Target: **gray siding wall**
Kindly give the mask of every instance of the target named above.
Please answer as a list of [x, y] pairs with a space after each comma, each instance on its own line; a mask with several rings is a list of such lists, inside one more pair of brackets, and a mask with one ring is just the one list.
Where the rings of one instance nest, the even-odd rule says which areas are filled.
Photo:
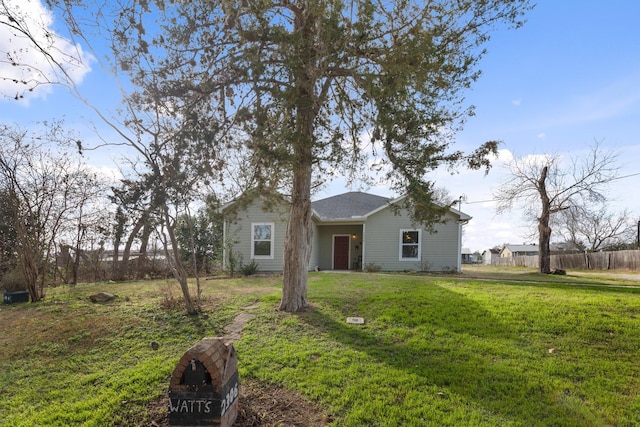
[[[259, 198], [249, 204], [245, 210], [240, 210], [232, 218], [227, 218], [227, 222], [225, 228], [225, 242], [227, 250], [232, 249], [236, 257], [240, 256], [245, 265], [254, 261], [251, 257], [252, 233], [252, 223], [274, 223], [273, 236], [274, 240], [273, 259], [255, 259], [259, 272], [281, 272], [283, 269], [283, 251], [286, 229], [288, 212], [284, 206], [274, 212], [263, 211], [262, 202]], [[228, 260], [229, 254], [225, 254], [225, 259]]]
[[319, 260], [320, 256], [319, 245], [319, 231], [317, 225], [314, 223], [312, 223], [312, 248], [309, 265], [309, 270], [315, 270], [317, 266], [319, 268], [320, 261]]
[[[447, 213], [448, 222], [435, 225], [436, 233], [430, 234], [423, 226], [413, 224], [404, 209], [397, 216], [391, 209], [385, 209], [367, 218], [365, 229], [365, 241], [364, 266], [370, 263], [380, 266], [383, 271], [425, 270], [434, 271], [442, 271], [457, 270], [459, 263], [459, 226], [454, 216]], [[421, 228], [421, 261], [400, 261], [400, 230]]]
[[[354, 262], [362, 255], [363, 268], [369, 263], [380, 266], [383, 271], [423, 270], [436, 271], [450, 271], [459, 269], [459, 227], [456, 217], [451, 214], [446, 215], [451, 221], [435, 226], [436, 233], [430, 234], [424, 227], [414, 226], [405, 211], [397, 215], [389, 209], [384, 209], [367, 218], [366, 224], [324, 225], [313, 224], [312, 248], [309, 269], [329, 270], [333, 268], [333, 235], [356, 235], [356, 239], [350, 238], [349, 269], [355, 268]], [[243, 210], [227, 220], [225, 226], [226, 252], [230, 246], [236, 256], [241, 256], [244, 264], [252, 262], [251, 254], [252, 236], [252, 223], [274, 223], [274, 247], [272, 259], [255, 259], [259, 267], [259, 272], [281, 272], [283, 268], [283, 249], [287, 223], [288, 211], [284, 206], [274, 212], [263, 211], [261, 200], [256, 199]], [[419, 261], [400, 260], [400, 230], [421, 228], [421, 256]]]

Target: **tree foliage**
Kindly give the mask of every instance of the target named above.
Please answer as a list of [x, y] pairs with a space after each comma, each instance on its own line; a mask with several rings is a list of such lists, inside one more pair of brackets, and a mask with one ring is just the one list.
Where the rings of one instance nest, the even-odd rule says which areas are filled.
[[[196, 308], [187, 282], [188, 274], [181, 256], [181, 248], [177, 233], [180, 218], [189, 215], [189, 206], [196, 198], [204, 180], [209, 176], [210, 164], [204, 161], [193, 149], [196, 145], [190, 140], [177, 137], [174, 118], [164, 114], [170, 108], [160, 101], [147, 104], [146, 111], [141, 111], [135, 97], [126, 102], [127, 115], [124, 121], [125, 128], [121, 133], [127, 144], [138, 152], [139, 157], [131, 160], [130, 177], [122, 180], [120, 188], [114, 189], [114, 194], [123, 211], [132, 213], [134, 224], [131, 236], [136, 236], [141, 231], [148, 239], [149, 233], [153, 231], [163, 244], [167, 262], [176, 280], [180, 284], [188, 311], [195, 312]], [[130, 245], [130, 238], [124, 252]]]
[[180, 217], [178, 227], [176, 231], [177, 237], [181, 250], [181, 256], [183, 260], [191, 269], [196, 274], [199, 272], [207, 274], [211, 273], [216, 267], [215, 263], [220, 262], [223, 248], [222, 235], [222, 219], [214, 212], [209, 207], [199, 209], [194, 215], [185, 214]]
[[474, 110], [464, 103], [463, 93], [479, 76], [478, 64], [492, 29], [505, 23], [518, 27], [523, 14], [530, 8], [527, 0], [400, 1], [340, 0], [224, 0], [217, 2], [156, 1], [124, 1], [113, 33], [119, 64], [139, 87], [139, 106], [159, 101], [170, 107], [162, 113], [179, 122], [179, 136], [219, 170], [225, 167], [224, 149], [233, 149], [244, 155], [245, 164], [255, 169], [255, 184], [264, 193], [280, 190], [290, 194], [291, 208], [285, 243], [284, 283], [281, 310], [295, 311], [306, 306], [306, 275], [311, 245], [310, 202], [312, 187], [338, 171], [352, 177], [362, 170], [369, 171], [371, 159], [393, 189], [408, 194], [420, 207], [418, 220], [428, 223], [439, 219], [443, 209], [429, 208], [433, 184], [428, 179], [428, 172], [443, 165], [455, 169], [461, 164], [474, 168], [489, 167], [487, 156], [496, 151], [496, 142], [487, 142], [469, 154], [452, 148], [454, 134]]
[[[108, 113], [95, 107], [95, 100], [85, 99], [79, 89], [77, 67], [86, 70], [88, 60], [79, 46], [69, 41], [77, 37], [90, 49], [100, 50], [106, 47], [97, 44], [110, 29], [112, 6], [120, 7], [108, 2], [84, 2], [77, 0], [45, 0], [46, 5], [64, 19], [62, 27], [69, 39], [61, 36], [51, 29], [52, 16], [47, 12], [29, 14], [30, 7], [39, 2], [23, 2], [20, 7], [12, 7], [14, 0], [2, 0], [0, 11], [0, 30], [9, 30], [11, 37], [6, 57], [11, 65], [26, 70], [28, 77], [15, 78], [15, 83], [21, 86], [20, 91], [29, 91], [43, 84], [62, 84], [91, 109], [120, 137], [120, 141], [103, 141], [105, 146], [126, 145], [134, 154], [129, 159], [132, 172], [114, 192], [113, 200], [118, 204], [114, 234], [115, 255], [113, 265], [113, 277], [117, 279], [127, 277], [130, 264], [129, 257], [134, 241], [140, 239], [142, 255], [152, 231], [156, 231], [165, 248], [168, 262], [183, 291], [188, 311], [195, 311], [187, 283], [187, 273], [182, 264], [179, 254], [180, 249], [174, 233], [178, 218], [192, 200], [203, 180], [210, 179], [216, 168], [214, 155], [222, 155], [222, 150], [202, 152], [194, 150], [202, 146], [194, 144], [185, 131], [180, 139], [176, 137], [175, 127], [180, 125], [172, 114], [173, 107], [157, 97], [142, 97], [135, 94], [124, 98], [123, 107], [116, 118], [110, 118]], [[89, 147], [78, 141], [77, 149], [81, 152], [99, 147]], [[122, 260], [118, 257], [121, 241], [124, 245]], [[151, 90], [152, 86], [148, 83], [144, 90]], [[22, 92], [17, 92], [16, 98], [22, 97]], [[3, 74], [0, 79], [9, 79]], [[30, 73], [38, 74], [35, 79]], [[40, 70], [38, 64], [45, 64]]]

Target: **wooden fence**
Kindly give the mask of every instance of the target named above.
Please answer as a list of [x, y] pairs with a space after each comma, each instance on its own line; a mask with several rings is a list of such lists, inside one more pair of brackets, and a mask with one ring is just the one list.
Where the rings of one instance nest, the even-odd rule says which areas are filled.
[[[640, 267], [640, 250], [622, 250], [624, 251], [570, 254], [559, 254], [551, 255], [551, 268], [567, 270], [575, 269], [584, 270], [638, 270]], [[501, 266], [511, 266], [538, 267], [538, 256], [521, 256], [515, 257], [496, 258], [494, 264]]]

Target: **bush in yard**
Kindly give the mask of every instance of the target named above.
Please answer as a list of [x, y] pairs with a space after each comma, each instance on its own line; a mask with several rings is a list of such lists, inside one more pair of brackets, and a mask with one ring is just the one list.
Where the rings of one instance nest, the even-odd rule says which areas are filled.
[[240, 272], [245, 276], [250, 276], [255, 274], [258, 270], [258, 265], [254, 259], [252, 262], [246, 265], [242, 265], [242, 262], [240, 268]]
[[11, 291], [19, 291], [26, 290], [26, 286], [24, 282], [24, 279], [19, 267], [17, 267], [8, 271], [1, 276], [0, 285], [0, 290]]
[[370, 272], [380, 272], [381, 270], [381, 266], [377, 264], [373, 263], [367, 263], [365, 266], [365, 271]]

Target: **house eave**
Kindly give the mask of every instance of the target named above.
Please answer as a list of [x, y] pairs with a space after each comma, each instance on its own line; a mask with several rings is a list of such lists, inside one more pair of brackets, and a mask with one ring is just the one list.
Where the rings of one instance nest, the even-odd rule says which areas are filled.
[[343, 225], [363, 224], [366, 220], [368, 214], [363, 216], [353, 216], [346, 218], [329, 218], [321, 217], [316, 211], [312, 209], [312, 218], [316, 223], [318, 225]]
[[365, 220], [370, 216], [371, 216], [383, 210], [388, 208], [390, 206], [399, 202], [407, 197], [408, 196], [404, 195], [391, 200], [390, 200], [384, 205], [382, 205], [375, 209], [369, 212], [362, 216], [362, 219]]
[[315, 216], [316, 224], [319, 225], [358, 225], [362, 224], [366, 221], [366, 217], [362, 217], [340, 218], [330, 219], [322, 218]]
[[[370, 212], [363, 216], [364, 219], [378, 212], [402, 201], [408, 197], [406, 194], [389, 201], [386, 205], [380, 207]], [[452, 207], [449, 207], [449, 212], [458, 217], [458, 222], [463, 225], [468, 223], [472, 218], [471, 216], [467, 214]], [[432, 202], [440, 206], [445, 206], [440, 203], [436, 201]]]

